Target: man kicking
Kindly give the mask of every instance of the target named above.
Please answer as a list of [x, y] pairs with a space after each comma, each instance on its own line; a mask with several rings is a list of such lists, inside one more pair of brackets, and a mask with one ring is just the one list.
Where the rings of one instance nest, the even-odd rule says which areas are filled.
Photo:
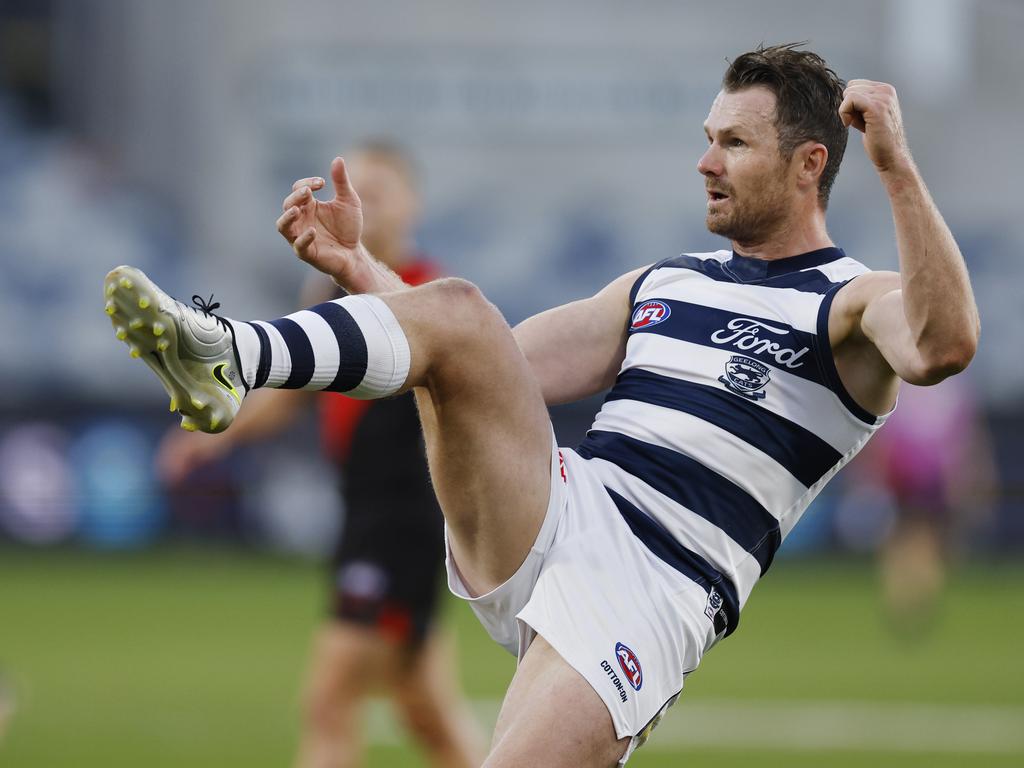
[[[468, 601], [492, 637], [520, 658], [501, 711], [486, 766], [608, 766], [623, 762], [648, 735], [709, 647], [736, 628], [741, 609], [784, 538], [821, 487], [864, 445], [895, 405], [899, 380], [930, 385], [965, 368], [976, 348], [980, 324], [963, 260], [911, 159], [894, 90], [884, 83], [839, 80], [819, 56], [787, 45], [746, 52], [730, 64], [704, 126], [709, 146], [696, 165], [707, 187], [707, 227], [732, 241], [732, 251], [678, 256], [626, 273], [592, 297], [545, 312], [512, 329], [472, 284], [454, 278], [408, 288], [360, 246], [361, 206], [339, 157], [331, 165], [334, 199], [315, 200], [322, 178], [296, 181], [277, 226], [301, 259], [336, 279], [352, 295], [270, 322], [239, 322], [216, 316], [204, 301], [195, 310], [168, 297], [137, 269], [118, 267], [106, 279], [107, 309], [119, 337], [158, 374], [188, 429], [226, 429], [249, 389], [266, 386], [340, 391], [361, 398], [381, 398], [416, 388], [433, 482], [446, 519], [449, 586]], [[901, 273], [873, 273], [835, 247], [825, 228], [825, 211], [851, 124], [858, 129], [891, 201]], [[585, 441], [575, 450], [555, 446], [545, 405], [575, 400], [612, 387]]]

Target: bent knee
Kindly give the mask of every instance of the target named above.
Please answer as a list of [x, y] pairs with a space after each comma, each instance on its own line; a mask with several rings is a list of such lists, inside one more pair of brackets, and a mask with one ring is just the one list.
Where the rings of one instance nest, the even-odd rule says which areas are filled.
[[485, 296], [475, 284], [465, 279], [452, 277], [437, 280], [424, 287], [432, 292], [437, 316], [455, 331], [461, 328], [477, 334], [491, 327], [509, 329], [500, 312]]
[[508, 354], [514, 348], [518, 350], [511, 329], [498, 308], [487, 299], [479, 288], [473, 283], [461, 278], [445, 278], [428, 284], [420, 289], [428, 293], [428, 310], [425, 314], [429, 328], [429, 337], [439, 342], [432, 348], [435, 359], [449, 362], [452, 355], [467, 362], [483, 358], [488, 360]]
[[460, 277], [444, 277], [426, 284], [425, 289], [435, 291], [453, 300], [476, 302], [487, 301], [479, 287], [470, 281]]

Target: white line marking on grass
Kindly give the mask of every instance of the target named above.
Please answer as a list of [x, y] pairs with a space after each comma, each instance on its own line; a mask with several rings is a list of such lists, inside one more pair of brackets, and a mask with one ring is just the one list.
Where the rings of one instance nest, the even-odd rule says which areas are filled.
[[1024, 753], [1024, 707], [837, 701], [792, 701], [706, 700], [690, 703], [681, 700], [657, 730], [647, 746], [654, 747], [660, 742], [666, 747], [690, 746], [749, 747], [800, 750], [889, 751], [935, 753]]
[[[737, 700], [716, 699], [687, 702], [682, 700], [671, 709], [643, 749], [647, 752], [674, 751], [689, 747], [810, 751], [884, 751], [914, 753], [1024, 754], [1024, 707], [1010, 706], [843, 701]], [[367, 739], [372, 743], [391, 746], [403, 740], [401, 728], [384, 701], [373, 701], [367, 713]], [[501, 701], [497, 699], [477, 699], [471, 702], [476, 716], [487, 728], [493, 727]]]

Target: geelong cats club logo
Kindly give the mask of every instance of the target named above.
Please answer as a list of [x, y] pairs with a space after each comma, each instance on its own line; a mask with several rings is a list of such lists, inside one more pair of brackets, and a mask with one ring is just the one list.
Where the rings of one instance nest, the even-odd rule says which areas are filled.
[[725, 374], [717, 379], [732, 392], [752, 400], [762, 400], [767, 394], [761, 390], [768, 384], [770, 377], [770, 371], [768, 366], [750, 358], [734, 354], [726, 364]]
[[705, 613], [708, 618], [713, 620], [715, 616], [722, 607], [723, 603], [723, 598], [713, 586], [708, 594], [705, 610]]
[[648, 327], [662, 322], [670, 316], [671, 312], [670, 308], [666, 303], [654, 300], [646, 302], [637, 307], [632, 316], [631, 329], [639, 329]]
[[616, 646], [615, 651], [619, 664], [633, 689], [639, 691], [642, 685], [642, 671], [639, 660], [633, 652], [623, 643], [619, 642]]

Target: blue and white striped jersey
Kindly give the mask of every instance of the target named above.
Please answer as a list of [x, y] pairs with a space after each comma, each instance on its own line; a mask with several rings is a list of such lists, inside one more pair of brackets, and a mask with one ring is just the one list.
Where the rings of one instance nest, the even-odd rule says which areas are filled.
[[632, 529], [659, 556], [722, 597], [730, 633], [755, 583], [769, 566], [778, 547], [816, 494], [859, 450], [884, 421], [860, 408], [843, 388], [834, 363], [828, 335], [828, 311], [839, 287], [868, 269], [836, 248], [827, 248], [785, 259], [765, 262], [725, 251], [679, 256], [655, 264], [634, 284], [632, 317], [621, 372], [577, 453], [587, 460]]

